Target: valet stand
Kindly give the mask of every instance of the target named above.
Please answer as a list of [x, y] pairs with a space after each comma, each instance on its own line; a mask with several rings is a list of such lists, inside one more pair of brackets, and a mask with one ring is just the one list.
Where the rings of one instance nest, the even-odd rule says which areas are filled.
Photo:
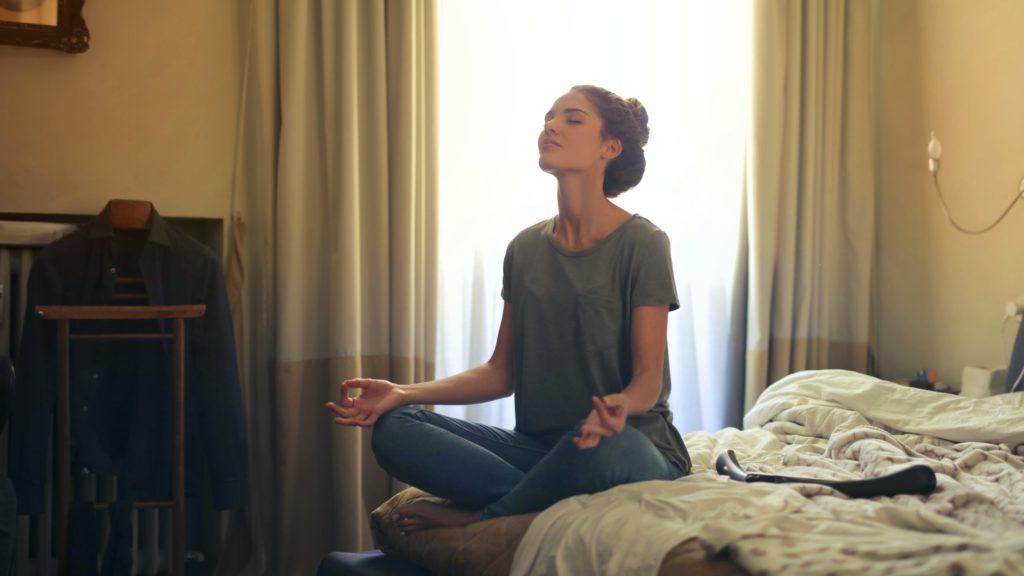
[[[172, 573], [179, 576], [184, 574], [185, 522], [184, 452], [185, 448], [184, 427], [184, 395], [185, 319], [201, 317], [206, 311], [205, 305], [131, 306], [37, 306], [36, 311], [40, 318], [57, 321], [58, 371], [56, 414], [57, 438], [57, 539], [59, 570], [62, 575], [67, 573], [69, 522], [71, 498], [70, 447], [70, 342], [78, 340], [172, 340], [172, 440], [173, 444], [172, 501], [142, 501], [132, 503], [132, 509], [172, 508], [173, 520], [173, 536]], [[120, 333], [71, 333], [71, 320], [148, 320], [152, 319], [170, 320], [173, 327], [172, 332]], [[108, 504], [97, 504], [97, 509], [107, 508]]]

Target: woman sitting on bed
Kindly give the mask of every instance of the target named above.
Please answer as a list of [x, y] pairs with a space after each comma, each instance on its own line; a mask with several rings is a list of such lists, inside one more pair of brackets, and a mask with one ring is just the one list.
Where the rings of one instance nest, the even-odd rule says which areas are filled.
[[[489, 518], [539, 511], [565, 497], [601, 491], [620, 484], [649, 480], [672, 480], [689, 473], [690, 460], [666, 402], [671, 390], [666, 345], [668, 311], [678, 308], [667, 235], [645, 218], [627, 212], [609, 200], [640, 182], [646, 165], [643, 147], [648, 140], [647, 112], [639, 102], [593, 86], [576, 86], [557, 100], [545, 116], [538, 142], [540, 167], [557, 178], [557, 216], [524, 229], [510, 243], [505, 254], [503, 288], [504, 310], [493, 355], [482, 365], [445, 379], [406, 385], [371, 379], [346, 380], [341, 386], [340, 401], [327, 403], [337, 424], [373, 427], [372, 447], [380, 465], [397, 479], [452, 502], [452, 507], [420, 501], [396, 510], [404, 532], [439, 526], [458, 526]], [[450, 418], [412, 405], [473, 404], [514, 394], [517, 425], [512, 431]], [[351, 389], [361, 389], [361, 395], [350, 397]]]

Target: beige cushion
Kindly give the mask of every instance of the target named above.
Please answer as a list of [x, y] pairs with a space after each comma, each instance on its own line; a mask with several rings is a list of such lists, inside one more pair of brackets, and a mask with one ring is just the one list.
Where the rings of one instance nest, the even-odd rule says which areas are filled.
[[516, 547], [536, 513], [491, 519], [456, 528], [438, 528], [420, 531], [404, 535], [392, 519], [394, 509], [403, 504], [419, 500], [427, 500], [440, 503], [447, 502], [415, 488], [407, 488], [385, 502], [371, 513], [371, 526], [376, 545], [384, 552], [404, 557], [438, 574], [457, 576], [504, 576], [508, 574]]

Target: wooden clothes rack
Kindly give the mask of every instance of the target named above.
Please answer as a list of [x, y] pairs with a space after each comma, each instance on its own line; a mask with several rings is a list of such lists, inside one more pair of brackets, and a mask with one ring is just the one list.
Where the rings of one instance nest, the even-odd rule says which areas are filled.
[[[185, 521], [185, 485], [184, 476], [185, 462], [184, 395], [185, 319], [202, 317], [206, 311], [205, 305], [177, 305], [157, 306], [145, 305], [141, 306], [36, 306], [36, 313], [44, 319], [57, 321], [58, 374], [56, 414], [57, 432], [57, 542], [60, 573], [66, 574], [68, 566], [68, 536], [71, 501], [70, 426], [70, 346], [72, 341], [119, 340], [172, 340], [172, 447], [172, 501], [132, 502], [133, 509], [171, 507], [173, 516], [173, 533], [172, 574], [184, 575]], [[171, 320], [172, 332], [114, 333], [71, 333], [71, 320], [149, 320], [154, 319]], [[107, 505], [97, 505], [98, 510]]]

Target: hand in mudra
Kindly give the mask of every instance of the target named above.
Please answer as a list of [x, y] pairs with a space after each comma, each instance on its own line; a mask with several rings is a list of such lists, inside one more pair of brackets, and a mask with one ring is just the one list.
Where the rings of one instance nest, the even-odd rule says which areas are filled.
[[579, 435], [573, 438], [574, 444], [581, 449], [588, 449], [597, 446], [603, 437], [610, 437], [620, 432], [625, 427], [629, 404], [629, 398], [623, 394], [611, 394], [603, 397], [592, 396], [594, 408], [580, 429]]
[[[403, 394], [400, 388], [395, 384], [385, 380], [369, 379], [353, 379], [344, 381], [341, 385], [339, 403], [327, 402], [326, 407], [335, 414], [334, 423], [341, 425], [351, 425], [365, 427], [371, 427], [381, 415], [402, 405]], [[353, 389], [361, 389], [361, 394], [352, 398], [348, 392]]]

